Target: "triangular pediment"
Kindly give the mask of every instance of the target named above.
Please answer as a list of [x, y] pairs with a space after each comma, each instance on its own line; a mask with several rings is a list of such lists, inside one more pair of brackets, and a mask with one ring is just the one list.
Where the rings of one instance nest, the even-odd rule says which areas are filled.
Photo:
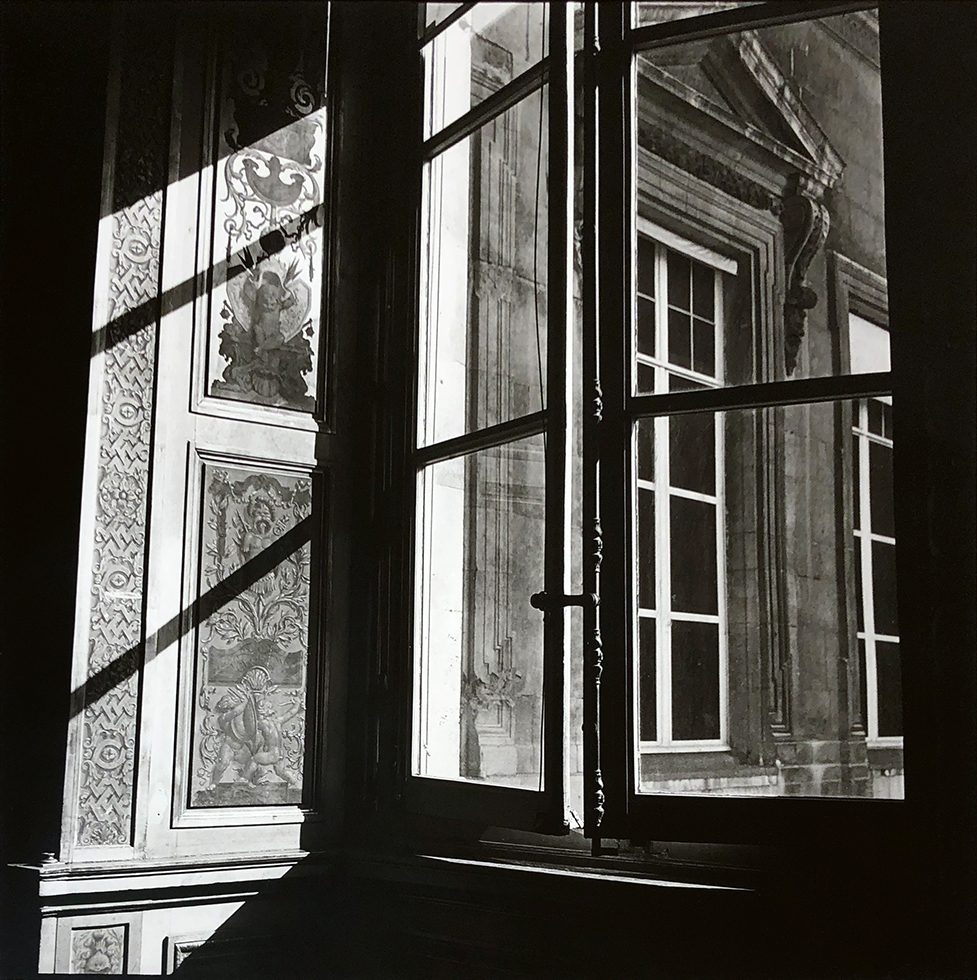
[[701, 152], [712, 139], [723, 157], [756, 156], [780, 172], [802, 172], [824, 189], [834, 185], [845, 165], [801, 97], [799, 91], [753, 30], [744, 32], [664, 47], [638, 56], [639, 138], [642, 122], [665, 127], [680, 140], [683, 129], [696, 132], [694, 143]]

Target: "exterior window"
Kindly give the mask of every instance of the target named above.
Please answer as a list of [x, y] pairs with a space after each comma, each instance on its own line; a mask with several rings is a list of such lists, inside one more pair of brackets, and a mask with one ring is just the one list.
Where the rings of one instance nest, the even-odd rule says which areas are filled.
[[[898, 624], [895, 597], [895, 547], [893, 503], [893, 429], [891, 397], [859, 400], [853, 412], [853, 527], [856, 574], [857, 633], [860, 675], [860, 704], [869, 745], [902, 744], [902, 690]], [[888, 370], [888, 332], [853, 313], [848, 320], [853, 370]]]
[[[636, 426], [635, 453], [637, 528], [636, 558], [639, 751], [708, 749], [725, 745], [726, 733], [725, 525], [722, 418], [698, 414], [640, 420]], [[722, 294], [720, 270], [675, 248], [640, 234], [637, 251], [637, 383], [641, 391], [670, 391], [719, 386], [722, 374]]]

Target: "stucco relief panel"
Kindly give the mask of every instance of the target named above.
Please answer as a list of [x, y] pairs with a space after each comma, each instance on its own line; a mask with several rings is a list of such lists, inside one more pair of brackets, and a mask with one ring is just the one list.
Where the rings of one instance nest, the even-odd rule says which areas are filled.
[[310, 477], [246, 470], [206, 464], [203, 473], [203, 510], [199, 591], [210, 611], [197, 631], [190, 793], [190, 807], [210, 807], [297, 804], [303, 800], [310, 606], [310, 538], [313, 484]]
[[306, 412], [315, 409], [321, 328], [327, 136], [324, 100], [325, 15], [309, 11], [302, 34], [283, 35], [268, 16], [259, 16], [229, 35], [222, 53], [217, 106], [215, 112], [217, 155], [214, 184], [212, 265], [213, 276], [206, 394], [215, 397]]
[[126, 965], [126, 952], [127, 926], [122, 924], [71, 930], [70, 969], [71, 974], [121, 975], [127, 972]]
[[145, 514], [148, 478], [157, 287], [162, 196], [161, 190], [117, 211], [113, 218], [113, 252], [110, 265], [108, 324], [106, 328], [98, 482], [96, 501], [88, 671], [82, 727], [77, 843], [93, 846], [127, 844], [130, 838], [141, 634]]

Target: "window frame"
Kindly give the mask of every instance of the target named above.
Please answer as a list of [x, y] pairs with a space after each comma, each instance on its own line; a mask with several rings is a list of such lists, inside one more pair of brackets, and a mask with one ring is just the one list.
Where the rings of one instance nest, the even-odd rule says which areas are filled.
[[[649, 420], [654, 427], [653, 481], [644, 480], [638, 473], [636, 425], [633, 455], [632, 509], [636, 516], [632, 523], [632, 550], [638, 552], [638, 504], [640, 489], [651, 490], [655, 495], [655, 609], [642, 607], [638, 593], [638, 573], [635, 569], [633, 587], [637, 613], [632, 641], [638, 651], [642, 618], [655, 620], [656, 739], [649, 741], [640, 738], [641, 707], [637, 679], [640, 675], [640, 653], [633, 658], [634, 712], [640, 723], [636, 732], [635, 765], [640, 769], [642, 754], [729, 751], [728, 636], [725, 577], [726, 559], [725, 481], [724, 466], [724, 426], [714, 427], [714, 457], [715, 490], [712, 495], [675, 486], [670, 479], [670, 425], [666, 416]], [[638, 235], [653, 247], [655, 356], [642, 354], [635, 344], [633, 370], [644, 364], [655, 371], [655, 391], [673, 375], [707, 388], [721, 387], [723, 373], [721, 345], [716, 342], [725, 328], [721, 274], [736, 263], [652, 224], [638, 215]], [[717, 627], [718, 659], [719, 735], [710, 739], [676, 739], [674, 735], [674, 706], [671, 664], [671, 623], [675, 621], [714, 623]], [[670, 501], [673, 495], [712, 504], [716, 517], [717, 613], [699, 614], [672, 610], [670, 582], [671, 528], [670, 507], [659, 506], [662, 499]], [[713, 375], [709, 376], [671, 363], [668, 351], [669, 311], [672, 307], [668, 292], [667, 261], [673, 251], [710, 269], [713, 275], [714, 331]], [[635, 281], [636, 300], [643, 296]], [[690, 359], [694, 365], [694, 348]]]
[[[692, 810], [682, 808], [684, 801], [660, 801], [652, 822], [641, 801], [637, 811], [629, 813], [627, 791], [620, 774], [630, 771], [627, 753], [621, 754], [629, 739], [628, 725], [623, 726], [605, 709], [599, 737], [585, 744], [585, 828], [599, 853], [601, 838], [719, 841], [793, 844], [806, 834], [821, 838], [826, 828], [842, 828], [853, 848], [896, 846], [925, 809], [920, 798], [909, 797], [896, 807], [882, 801], [835, 799], [806, 800], [772, 799], [761, 801], [771, 817], [761, 825], [755, 820], [757, 800], [695, 800]], [[622, 409], [615, 401], [625, 393], [592, 388], [589, 380], [599, 373], [588, 369], [588, 331], [596, 330], [597, 306], [593, 283], [601, 281], [600, 317], [621, 322], [631, 302], [626, 290], [617, 288], [630, 255], [622, 248], [625, 236], [609, 234], [607, 224], [622, 223], [626, 210], [614, 207], [613, 195], [605, 193], [602, 186], [601, 213], [608, 217], [599, 231], [603, 247], [588, 258], [588, 237], [594, 246], [599, 233], [585, 218], [581, 238], [584, 270], [593, 268], [593, 277], [584, 276], [584, 430], [593, 425], [588, 408], [592, 400], [606, 419]], [[632, 32], [647, 49], [679, 35], [708, 36], [738, 28], [754, 27], [762, 20], [767, 25], [861, 9], [872, 4], [761, 3], [746, 10], [723, 11], [680, 23], [655, 25]], [[894, 354], [894, 372], [859, 376], [857, 391], [853, 391], [849, 379], [834, 377], [739, 386], [735, 398], [751, 408], [889, 394], [899, 383], [900, 361]], [[591, 730], [600, 722], [599, 684], [606, 691], [622, 682], [612, 658], [602, 658], [601, 646], [611, 651], [623, 639], [612, 624], [605, 623], [602, 643], [589, 644], [589, 634], [596, 618], [584, 607], [585, 685], [584, 725]], [[602, 31], [602, 53], [595, 57], [589, 52], [581, 58], [603, 81], [600, 97], [603, 119], [626, 118], [619, 105], [623, 94], [612, 69], [622, 61], [624, 30], [621, 4], [600, 4], [600, 19], [621, 34], [615, 43]], [[656, 410], [666, 413], [677, 409], [702, 411], [729, 407], [725, 393], [707, 392], [683, 393], [682, 402], [675, 402], [675, 396], [661, 396]], [[615, 149], [615, 138], [606, 124], [601, 133], [602, 174], [616, 174], [614, 184], [619, 191], [630, 185], [623, 175], [631, 173], [622, 148]], [[912, 748], [913, 768], [935, 756], [922, 740], [923, 733], [909, 716], [927, 717], [926, 695], [914, 696], [919, 705], [906, 705], [907, 727], [921, 739]], [[621, 521], [611, 513], [595, 540], [603, 553], [605, 581]], [[605, 438], [600, 449], [605, 459], [625, 460], [624, 446]], [[592, 182], [585, 179], [583, 196], [585, 215], [598, 216], [596, 196], [592, 192]], [[584, 485], [584, 551], [589, 547], [588, 531], [593, 510], [588, 510], [587, 497], [596, 492]], [[624, 362], [623, 353], [612, 344], [601, 349], [601, 363]], [[593, 458], [593, 440], [584, 440], [585, 474]], [[598, 138], [585, 119], [583, 144], [585, 148]], [[893, 255], [908, 263], [904, 248], [891, 247], [890, 268], [894, 265]], [[395, 797], [403, 800], [403, 764], [401, 760]], [[584, 591], [595, 577], [584, 562]], [[596, 172], [594, 160], [583, 159], [584, 174]], [[606, 809], [608, 818], [595, 827], [594, 815]], [[904, 187], [898, 200], [905, 206], [907, 195]], [[898, 107], [890, 107], [885, 118], [898, 113]], [[881, 821], [878, 816], [888, 806], [888, 816]], [[398, 753], [406, 751], [400, 734]], [[721, 803], [722, 817], [716, 809], [710, 803]], [[886, 175], [893, 161], [887, 155]], [[900, 619], [905, 595], [900, 594]], [[409, 721], [399, 731], [409, 733]], [[416, 263], [416, 243], [411, 261]], [[926, 448], [916, 445], [917, 455]], [[886, 181], [889, 189], [898, 181]], [[900, 443], [900, 455], [908, 449]], [[594, 627], [599, 638], [600, 622]], [[933, 782], [921, 775], [921, 781]]]
[[[548, 3], [548, 12], [561, 11], [563, 16], [548, 16], [548, 55], [439, 131], [424, 139], [423, 97], [425, 70], [422, 51], [475, 5], [464, 4], [421, 37], [416, 46], [416, 70], [418, 154], [412, 158], [418, 206], [413, 213], [413, 314], [408, 366], [407, 458], [403, 515], [408, 558], [405, 568], [404, 623], [408, 651], [401, 744], [405, 747], [402, 790], [407, 812], [426, 818], [503, 826], [549, 834], [565, 835], [569, 829], [564, 801], [566, 772], [564, 753], [566, 688], [565, 635], [568, 617], [565, 605], [543, 601], [543, 710], [542, 787], [539, 791], [415, 774], [415, 676], [418, 668], [414, 605], [418, 544], [416, 497], [419, 472], [435, 463], [483, 449], [504, 446], [522, 437], [542, 434], [546, 440], [544, 579], [539, 585], [542, 596], [564, 596], [568, 591], [566, 515], [572, 414], [569, 370], [573, 232], [572, 144], [573, 108], [572, 7]], [[547, 287], [546, 401], [542, 411], [422, 446], [418, 440], [422, 315], [420, 281], [423, 233], [421, 207], [424, 165], [536, 92], [545, 93], [548, 108]]]
[[588, 809], [585, 830], [599, 850], [601, 837], [762, 844], [792, 844], [805, 834], [822, 836], [828, 827], [873, 848], [896, 841], [907, 825], [909, 805], [872, 799], [775, 797], [763, 799], [641, 795], [635, 789], [636, 766], [630, 756], [635, 733], [634, 694], [629, 688], [634, 666], [630, 569], [634, 568], [630, 511], [627, 507], [631, 427], [636, 420], [679, 412], [751, 409], [891, 394], [891, 372], [789, 380], [778, 374], [775, 380], [703, 392], [694, 391], [663, 395], [630, 394], [630, 339], [634, 331], [633, 247], [637, 209], [634, 56], [640, 51], [738, 30], [828, 16], [873, 4], [765, 4], [632, 29], [629, 3], [601, 3], [598, 12], [601, 58], [599, 163], [602, 203], [598, 226], [602, 325], [626, 325], [623, 330], [605, 326], [600, 335], [600, 380], [605, 398], [600, 443], [600, 496], [603, 503], [604, 559], [601, 575], [601, 627], [607, 652], [599, 696], [589, 687], [584, 695], [600, 700], [601, 733], [599, 766], [605, 787], [606, 808], [598, 821]]

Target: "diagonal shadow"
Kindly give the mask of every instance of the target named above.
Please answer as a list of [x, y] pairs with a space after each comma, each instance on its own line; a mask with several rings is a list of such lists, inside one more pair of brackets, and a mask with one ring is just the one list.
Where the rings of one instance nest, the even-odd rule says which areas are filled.
[[[148, 663], [190, 631], [226, 605], [239, 594], [270, 572], [286, 558], [311, 541], [313, 515], [309, 515], [257, 555], [226, 578], [212, 587], [189, 606], [173, 617], [153, 634], [139, 642], [99, 670], [71, 692], [69, 717], [73, 718], [139, 671]], [[151, 654], [139, 656], [145, 650], [152, 650]]]
[[200, 271], [192, 277], [145, 301], [92, 332], [91, 356], [106, 351], [167, 315], [194, 301], [209, 292], [216, 277], [223, 277], [220, 281], [229, 282], [249, 272], [260, 261], [273, 257], [291, 244], [296, 244], [309, 234], [324, 227], [325, 219], [325, 204], [321, 203], [265, 232], [256, 243], [241, 248], [226, 259]]

